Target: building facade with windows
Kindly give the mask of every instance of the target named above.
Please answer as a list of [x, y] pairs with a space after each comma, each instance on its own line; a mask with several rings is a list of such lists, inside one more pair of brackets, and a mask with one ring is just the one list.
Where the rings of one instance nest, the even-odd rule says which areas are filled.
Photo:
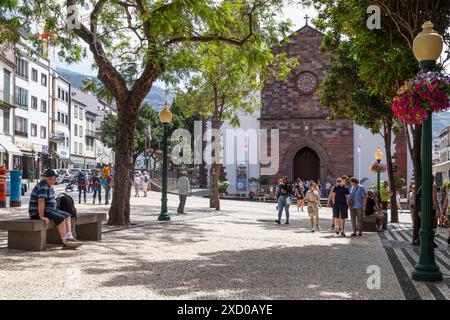
[[13, 169], [17, 167], [14, 164], [14, 158], [19, 160], [22, 154], [18, 148], [14, 145], [14, 136], [13, 125], [15, 105], [14, 100], [14, 86], [15, 58], [12, 50], [7, 50], [5, 47], [4, 51], [0, 49], [0, 165], [5, 165], [9, 169]]
[[433, 173], [436, 177], [436, 183], [441, 186], [444, 181], [450, 181], [450, 125], [442, 130], [439, 134], [440, 146], [440, 156], [438, 162], [433, 167]]
[[90, 124], [91, 128], [95, 128], [95, 132], [89, 132], [90, 136], [88, 137], [91, 143], [90, 138], [95, 138], [93, 142], [94, 144], [93, 149], [95, 149], [96, 161], [96, 167], [100, 167], [105, 165], [112, 166], [114, 165], [114, 152], [103, 144], [98, 137], [99, 137], [99, 131], [103, 120], [108, 113], [116, 114], [116, 110], [114, 107], [99, 99], [95, 96], [84, 92], [76, 88], [74, 88], [72, 92], [72, 98], [75, 99], [86, 106], [85, 110], [91, 114], [95, 114], [95, 120], [94, 125]]
[[63, 78], [54, 71], [52, 74], [52, 88], [51, 92], [52, 110], [49, 120], [51, 129], [49, 136], [49, 145], [51, 146], [53, 163], [52, 164], [52, 168], [69, 168], [70, 162], [70, 152], [71, 130], [70, 123], [71, 119], [70, 115], [71, 103], [71, 99], [70, 94], [71, 90], [71, 86], [70, 82]]
[[15, 75], [15, 103], [16, 107], [14, 121], [14, 126], [15, 144], [23, 154], [20, 161], [17, 165], [22, 169], [24, 178], [34, 177], [38, 177], [44, 166], [48, 158], [48, 122], [50, 65], [48, 60], [38, 56], [31, 57], [26, 52], [22, 52], [14, 58], [16, 64]]
[[92, 169], [96, 167], [96, 161], [97, 157], [96, 152], [96, 142], [97, 138], [96, 129], [96, 120], [97, 114], [91, 111], [87, 110], [85, 112], [85, 128], [86, 126], [85, 135], [85, 168]]
[[77, 100], [73, 97], [72, 101], [71, 118], [72, 116], [71, 123], [72, 136], [71, 145], [71, 153], [70, 157], [72, 164], [73, 168], [85, 168], [85, 113], [86, 105]]

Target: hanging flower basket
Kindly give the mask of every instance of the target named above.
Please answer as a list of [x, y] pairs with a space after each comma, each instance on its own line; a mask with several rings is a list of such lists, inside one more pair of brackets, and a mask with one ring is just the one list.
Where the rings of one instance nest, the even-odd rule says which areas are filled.
[[402, 121], [408, 124], [422, 124], [429, 116], [431, 112], [441, 112], [450, 108], [450, 76], [442, 72], [430, 72], [420, 71], [416, 77], [407, 81], [399, 90], [396, 97], [394, 99], [391, 107], [394, 114]]
[[387, 168], [385, 164], [381, 164], [381, 163], [376, 162], [370, 166], [370, 171], [373, 173], [380, 173], [385, 172]]

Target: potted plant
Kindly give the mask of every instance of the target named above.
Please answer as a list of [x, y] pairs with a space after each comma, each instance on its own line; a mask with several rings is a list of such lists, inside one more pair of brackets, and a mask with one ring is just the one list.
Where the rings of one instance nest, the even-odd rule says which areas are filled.
[[269, 181], [269, 177], [267, 176], [260, 176], [259, 180], [259, 184], [262, 185], [267, 185], [268, 181]]
[[393, 100], [391, 108], [396, 117], [408, 124], [422, 124], [430, 116], [432, 112], [441, 112], [450, 108], [450, 76], [442, 72], [420, 71], [415, 78], [408, 80], [399, 90], [396, 97]]
[[219, 181], [219, 196], [222, 197], [223, 197], [226, 192], [227, 189], [229, 185], [229, 182], [227, 181]]

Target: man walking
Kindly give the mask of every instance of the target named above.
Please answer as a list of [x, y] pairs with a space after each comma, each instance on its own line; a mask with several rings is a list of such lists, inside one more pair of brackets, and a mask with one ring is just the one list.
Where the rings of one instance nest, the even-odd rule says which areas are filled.
[[367, 199], [367, 194], [365, 188], [359, 184], [359, 180], [353, 176], [350, 180], [352, 186], [349, 198], [350, 198], [350, 206], [351, 220], [353, 232], [350, 236], [362, 236], [362, 228], [363, 224], [362, 221], [366, 207]]
[[181, 171], [181, 176], [178, 180], [177, 182], [177, 186], [179, 197], [180, 202], [177, 211], [178, 214], [185, 214], [184, 209], [186, 203], [187, 197], [187, 196], [190, 192], [190, 182], [185, 171], [183, 171], [182, 173]]
[[79, 204], [81, 204], [81, 196], [83, 192], [84, 194], [84, 203], [86, 203], [86, 192], [88, 181], [86, 176], [84, 172], [82, 171], [80, 171], [78, 175], [78, 181], [79, 199]]
[[95, 204], [96, 198], [98, 193], [98, 203], [101, 204], [101, 182], [98, 171], [96, 172], [94, 176], [91, 179], [90, 184], [92, 185], [93, 193], [94, 191], [93, 198], [93, 204]]
[[331, 201], [333, 208], [333, 216], [335, 223], [335, 231], [337, 235], [341, 235], [342, 237], [346, 237], [345, 230], [345, 221], [348, 217], [348, 201], [349, 189], [345, 185], [344, 180], [338, 177], [336, 186], [332, 190], [332, 196]]
[[380, 190], [380, 196], [381, 206], [383, 213], [384, 217], [383, 230], [387, 230], [388, 216], [388, 207], [392, 193], [388, 190], [389, 185], [388, 181], [384, 181], [383, 186]]

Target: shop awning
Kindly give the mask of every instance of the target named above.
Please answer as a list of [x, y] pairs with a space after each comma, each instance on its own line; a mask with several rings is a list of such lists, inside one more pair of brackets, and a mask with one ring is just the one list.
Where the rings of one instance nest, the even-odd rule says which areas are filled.
[[9, 152], [7, 153], [14, 155], [21, 156], [24, 154], [7, 138], [9, 137], [1, 136], [0, 134], [0, 150], [4, 152]]

